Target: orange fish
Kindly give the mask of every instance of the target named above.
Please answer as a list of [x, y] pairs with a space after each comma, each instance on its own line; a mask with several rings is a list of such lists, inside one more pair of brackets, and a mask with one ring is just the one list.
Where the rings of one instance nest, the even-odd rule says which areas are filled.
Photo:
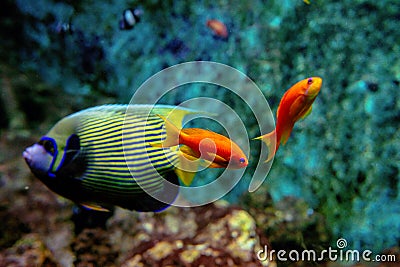
[[[281, 143], [285, 144], [290, 136], [295, 123], [295, 122], [308, 116], [312, 110], [312, 104], [317, 96], [322, 85], [322, 79], [319, 77], [312, 77], [300, 81], [287, 90], [281, 100], [277, 110], [277, 117], [276, 128], [271, 132], [256, 138], [257, 139], [261, 139], [268, 146], [268, 157], [266, 162], [270, 161], [273, 157], [278, 149]], [[274, 144], [276, 139], [276, 145]]]
[[222, 22], [218, 20], [214, 19], [210, 19], [212, 20], [207, 20], [206, 25], [213, 30], [214, 34], [218, 36], [223, 38], [227, 38], [228, 36], [228, 31], [226, 25]]
[[[193, 128], [179, 129], [162, 115], [157, 115], [165, 121], [166, 133], [166, 139], [159, 143], [150, 143], [154, 147], [171, 147], [181, 145], [180, 151], [185, 158], [191, 160], [202, 159], [206, 161], [209, 168], [221, 168], [238, 169], [246, 167], [248, 164], [248, 160], [246, 156], [237, 144], [228, 138], [215, 132], [198, 128]], [[198, 164], [194, 162], [192, 166], [189, 166], [189, 175], [186, 171], [182, 176], [189, 176], [197, 170]], [[187, 162], [183, 171], [187, 170], [188, 164]]]

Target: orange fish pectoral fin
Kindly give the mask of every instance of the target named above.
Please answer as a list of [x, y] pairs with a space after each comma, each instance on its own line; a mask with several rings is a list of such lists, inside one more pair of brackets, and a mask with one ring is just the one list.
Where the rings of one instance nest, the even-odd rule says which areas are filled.
[[219, 163], [207, 161], [208, 160], [204, 160], [202, 164], [202, 166], [206, 167], [207, 168], [225, 168], [228, 166]]
[[208, 152], [207, 153], [207, 154], [209, 158], [213, 158], [213, 162], [215, 162], [219, 165], [221, 165], [221, 163], [226, 164], [224, 163], [228, 164], [229, 162], [229, 161], [222, 157], [214, 153]]
[[155, 147], [170, 147], [179, 145], [180, 129], [179, 129], [172, 123], [166, 118], [163, 115], [155, 114], [159, 117], [164, 120], [165, 124], [166, 136], [165, 140], [159, 142], [155, 142], [149, 144], [152, 146]]
[[305, 119], [308, 115], [309, 116], [312, 110], [312, 104], [307, 111], [301, 116], [301, 119]]
[[277, 143], [276, 134], [276, 130], [273, 130], [273, 131], [269, 133], [253, 139], [258, 140], [259, 140], [263, 141], [266, 145], [268, 149], [268, 156], [266, 161], [264, 162], [269, 162], [274, 156], [279, 146], [279, 143]]
[[290, 106], [289, 113], [290, 118], [291, 118], [295, 121], [299, 119], [299, 114], [304, 107], [305, 100], [305, 96], [303, 95], [299, 95], [293, 102]]
[[188, 157], [186, 158], [193, 160], [200, 157], [200, 155], [194, 151], [188, 146], [184, 145], [180, 146], [179, 149], [180, 153], [181, 153], [186, 156]]

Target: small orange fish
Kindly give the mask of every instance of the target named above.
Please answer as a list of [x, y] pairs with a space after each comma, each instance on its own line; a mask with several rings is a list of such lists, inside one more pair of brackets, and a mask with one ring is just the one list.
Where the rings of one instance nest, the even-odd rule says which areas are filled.
[[[285, 92], [281, 100], [277, 110], [277, 117], [276, 128], [271, 132], [254, 139], [261, 139], [268, 146], [268, 157], [266, 163], [272, 159], [279, 147], [280, 143], [285, 144], [290, 136], [295, 123], [295, 122], [308, 116], [312, 110], [312, 104], [317, 96], [322, 85], [322, 79], [319, 77], [311, 77], [298, 82]], [[276, 139], [276, 145], [274, 144]]]
[[226, 25], [222, 22], [218, 20], [214, 19], [210, 19], [212, 20], [207, 20], [206, 25], [213, 30], [214, 34], [218, 36], [223, 38], [227, 38], [228, 36], [228, 31]]
[[[166, 132], [166, 139], [162, 142], [149, 144], [155, 147], [170, 147], [179, 145], [183, 145], [180, 150], [186, 158], [192, 160], [200, 158], [208, 162], [208, 168], [221, 168], [238, 169], [246, 167], [248, 164], [248, 160], [246, 156], [237, 144], [228, 138], [215, 132], [198, 128], [193, 128], [179, 129], [163, 116], [159, 115], [165, 122]], [[198, 168], [193, 169], [193, 165], [191, 169], [193, 171]]]

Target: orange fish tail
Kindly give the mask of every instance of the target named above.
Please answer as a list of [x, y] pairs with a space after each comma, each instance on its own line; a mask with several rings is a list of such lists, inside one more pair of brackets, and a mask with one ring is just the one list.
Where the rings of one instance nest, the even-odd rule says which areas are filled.
[[279, 147], [279, 142], [276, 137], [276, 129], [269, 133], [256, 138], [255, 139], [263, 141], [266, 145], [268, 149], [268, 156], [266, 161], [264, 162], [268, 162], [271, 161]]

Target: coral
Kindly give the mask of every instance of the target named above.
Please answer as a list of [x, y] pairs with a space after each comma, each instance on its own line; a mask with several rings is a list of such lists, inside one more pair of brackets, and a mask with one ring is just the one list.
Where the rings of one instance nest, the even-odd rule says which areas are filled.
[[46, 246], [43, 241], [38, 234], [28, 234], [22, 238], [5, 252], [4, 255], [0, 255], [0, 265], [3, 266], [17, 267], [20, 266], [36, 266], [51, 267], [55, 267], [59, 266], [54, 258], [52, 254]]
[[[255, 220], [257, 225], [257, 229], [263, 232], [268, 238], [268, 244], [276, 251], [283, 250], [287, 252], [291, 250], [295, 250], [300, 252], [306, 249], [313, 250], [319, 254], [323, 249], [327, 249], [330, 244], [331, 236], [323, 215], [313, 210], [304, 200], [292, 197], [286, 197], [276, 203], [273, 202], [271, 197], [264, 187], [254, 193], [248, 195], [242, 199], [242, 205], [252, 216]], [[288, 265], [301, 266], [307, 266], [307, 262], [279, 262], [284, 266]], [[325, 261], [319, 261], [318, 264], [325, 264]]]
[[[140, 236], [133, 249], [129, 253], [122, 266], [165, 266], [169, 265], [176, 266], [270, 266], [271, 262], [260, 262], [256, 257], [257, 251], [261, 249], [260, 238], [257, 233], [254, 219], [244, 210], [221, 206], [217, 205], [208, 205], [203, 207], [188, 209], [182, 209], [171, 208], [164, 215], [152, 217], [144, 216], [146, 225], [152, 221], [153, 227], [145, 227], [136, 232], [136, 236]], [[168, 223], [171, 217], [181, 219], [175, 220], [174, 224]], [[114, 222], [110, 222], [111, 228]], [[197, 217], [196, 214], [203, 214]]]
[[76, 252], [76, 257], [74, 261], [74, 266], [82, 267], [87, 266], [115, 266], [115, 260], [118, 256], [118, 252], [116, 251], [116, 247], [112, 245], [108, 238], [108, 234], [107, 231], [97, 228], [91, 229], [86, 229], [81, 232], [75, 239], [71, 244], [72, 250]]

